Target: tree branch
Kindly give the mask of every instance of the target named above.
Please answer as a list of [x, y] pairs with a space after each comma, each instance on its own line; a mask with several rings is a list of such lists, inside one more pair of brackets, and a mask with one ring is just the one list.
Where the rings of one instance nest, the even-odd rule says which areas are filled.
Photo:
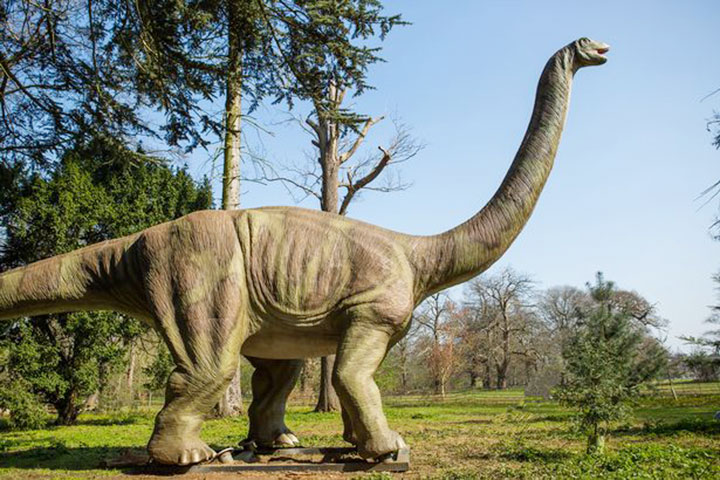
[[345, 152], [339, 155], [339, 163], [341, 165], [351, 158], [355, 153], [364, 140], [370, 128], [375, 124], [384, 119], [384, 116], [373, 118], [369, 118], [365, 123], [365, 124], [350, 148]]
[[307, 196], [312, 196], [321, 201], [321, 196], [316, 192], [310, 188], [290, 178], [286, 177], [276, 177], [272, 178], [268, 177], [263, 177], [257, 180], [264, 182], [279, 182], [286, 183], [290, 184], [306, 193]]
[[384, 153], [381, 159], [376, 165], [367, 175], [358, 180], [358, 181], [347, 186], [347, 192], [342, 202], [339, 212], [340, 215], [344, 215], [352, 199], [358, 191], [377, 178], [389, 163], [391, 159], [390, 153], [381, 147], [377, 147]]

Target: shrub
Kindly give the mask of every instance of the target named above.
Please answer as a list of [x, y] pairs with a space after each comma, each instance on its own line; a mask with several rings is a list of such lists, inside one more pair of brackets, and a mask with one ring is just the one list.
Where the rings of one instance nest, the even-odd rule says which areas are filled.
[[44, 427], [47, 419], [47, 413], [42, 404], [38, 401], [37, 397], [29, 392], [29, 385], [21, 380], [16, 380], [0, 389], [0, 408], [10, 412], [8, 426], [13, 429], [38, 429]]

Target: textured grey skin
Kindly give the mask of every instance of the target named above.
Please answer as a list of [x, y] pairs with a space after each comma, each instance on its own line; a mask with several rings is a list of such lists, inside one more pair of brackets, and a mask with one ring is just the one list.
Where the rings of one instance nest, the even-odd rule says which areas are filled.
[[566, 116], [573, 74], [583, 66], [603, 64], [606, 45], [580, 38], [551, 56], [540, 79], [534, 110], [527, 133], [504, 181], [489, 203], [467, 222], [442, 234], [426, 237], [405, 235], [336, 215], [291, 207], [263, 208], [250, 210], [198, 212], [127, 237], [95, 245], [0, 274], [0, 319], [47, 313], [108, 308], [136, 316], [155, 328], [166, 340], [177, 366], [168, 382], [165, 405], [158, 417], [148, 448], [153, 460], [163, 464], [191, 464], [212, 458], [214, 453], [199, 437], [203, 416], [212, 409], [233, 375], [241, 352], [258, 368], [253, 378], [254, 401], [250, 409], [250, 437], [261, 443], [296, 443], [283, 421], [285, 401], [295, 381], [300, 358], [337, 354], [333, 380], [343, 406], [344, 438], [356, 444], [362, 456], [376, 458], [406, 446], [401, 437], [388, 426], [373, 375], [390, 347], [406, 333], [413, 309], [429, 295], [483, 272], [505, 252], [527, 221], [550, 172]]

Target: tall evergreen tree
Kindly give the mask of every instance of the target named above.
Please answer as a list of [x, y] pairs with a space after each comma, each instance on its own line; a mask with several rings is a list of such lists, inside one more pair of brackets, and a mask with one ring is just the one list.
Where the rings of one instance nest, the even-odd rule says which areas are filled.
[[[706, 331], [702, 336], [698, 337], [686, 336], [681, 338], [698, 349], [687, 357], [685, 361], [686, 365], [692, 370], [696, 372], [700, 380], [707, 381], [712, 381], [716, 379], [720, 376], [720, 304], [711, 306], [711, 314], [705, 322], [707, 324], [711, 326], [711, 330]], [[713, 277], [713, 280], [716, 284], [716, 290], [720, 295], [720, 273], [716, 273]]]
[[[720, 112], [716, 111], [707, 123], [707, 129], [713, 136], [712, 144], [718, 149], [720, 149]], [[718, 179], [703, 192], [702, 195], [709, 195], [711, 200], [719, 195], [720, 195], [720, 179]], [[710, 228], [716, 240], [720, 240], [720, 214]], [[707, 98], [720, 93], [720, 89], [716, 89], [704, 98]]]
[[[0, 5], [0, 18], [6, 34], [0, 36], [0, 149], [7, 169], [21, 160], [47, 161], [69, 142], [90, 137], [101, 138], [111, 144], [135, 136], [146, 137], [167, 147], [181, 147], [188, 152], [199, 146], [208, 148], [214, 135], [221, 140], [223, 158], [222, 209], [238, 209], [240, 186], [241, 119], [244, 112], [251, 112], [265, 97], [291, 106], [296, 99], [318, 99], [331, 82], [343, 78], [343, 87], [358, 93], [369, 87], [365, 77], [368, 65], [378, 60], [379, 48], [367, 44], [374, 36], [384, 37], [394, 25], [403, 23], [399, 15], [384, 15], [380, 0], [219, 0], [201, 1], [97, 0], [83, 4], [62, 0], [47, 6], [24, 0], [4, 0]], [[356, 123], [359, 117], [342, 109], [325, 108], [334, 119]], [[150, 109], [159, 109], [166, 119], [157, 126], [146, 113]], [[221, 115], [212, 114], [212, 102], [225, 99]]]
[[[225, 160], [239, 153], [241, 98], [247, 98], [246, 112], [254, 109], [265, 97], [292, 104], [295, 99], [310, 99], [329, 72], [314, 67], [319, 57], [333, 65], [333, 73], [347, 80], [347, 85], [359, 92], [368, 87], [365, 78], [367, 66], [377, 59], [378, 48], [365, 45], [375, 35], [383, 36], [402, 19], [398, 16], [384, 16], [379, 0], [300, 0], [120, 1], [98, 0], [82, 3], [67, 0], [39, 3], [26, 0], [0, 0], [0, 153], [6, 166], [21, 160], [43, 161], [56, 156], [72, 141], [100, 138], [119, 145], [135, 136], [147, 136], [163, 141], [166, 146], [190, 149], [211, 144], [206, 134], [215, 132], [225, 142]], [[212, 115], [209, 102], [225, 99], [222, 115]], [[148, 116], [148, 109], [159, 109], [166, 121], [157, 123], [157, 116]], [[227, 199], [229, 206], [237, 200]]]

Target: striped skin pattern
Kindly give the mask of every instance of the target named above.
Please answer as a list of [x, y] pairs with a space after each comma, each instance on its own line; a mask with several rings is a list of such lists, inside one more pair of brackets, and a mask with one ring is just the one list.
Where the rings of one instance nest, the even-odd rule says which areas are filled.
[[377, 458], [406, 446], [400, 436], [389, 428], [382, 410], [380, 394], [372, 377], [390, 347], [406, 333], [413, 309], [428, 295], [466, 280], [484, 271], [506, 251], [530, 216], [551, 169], [565, 121], [573, 76], [580, 67], [605, 63], [606, 45], [583, 38], [566, 46], [550, 58], [540, 78], [533, 114], [524, 140], [500, 188], [484, 208], [466, 222], [442, 234], [425, 237], [405, 235], [337, 215], [291, 207], [279, 207], [232, 211], [203, 211], [121, 238], [32, 264], [0, 275], [0, 320], [43, 313], [97, 309], [110, 309], [136, 316], [155, 328], [167, 342], [177, 367], [168, 380], [165, 406], [158, 416], [148, 449], [155, 462], [186, 465], [208, 460], [216, 454], [199, 437], [203, 417], [215, 405], [234, 373], [241, 354], [247, 356], [256, 368], [252, 381], [254, 399], [250, 409], [250, 438], [260, 444], [296, 444], [297, 439], [284, 423], [285, 401], [299, 373], [299, 359], [337, 353], [333, 382], [342, 403], [345, 436], [365, 458]]

